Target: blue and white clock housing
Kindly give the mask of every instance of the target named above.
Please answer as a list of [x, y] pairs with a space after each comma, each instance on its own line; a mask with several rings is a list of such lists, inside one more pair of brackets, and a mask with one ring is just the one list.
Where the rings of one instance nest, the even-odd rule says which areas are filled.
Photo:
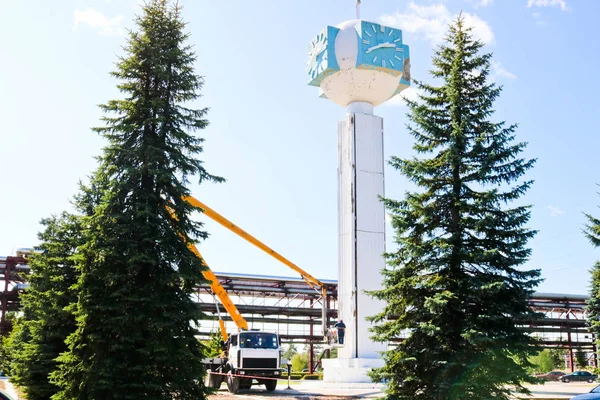
[[310, 78], [309, 85], [319, 86], [323, 78], [339, 70], [339, 66], [335, 57], [334, 46], [329, 43], [334, 43], [339, 29], [332, 27], [326, 27], [323, 31], [314, 38], [309, 46], [309, 58], [307, 66], [307, 72]]
[[329, 26], [313, 39], [309, 48], [309, 59], [307, 67], [309, 78], [309, 85], [320, 87], [323, 96], [345, 107], [352, 102], [366, 102], [374, 106], [381, 104], [402, 91], [410, 85], [410, 60], [409, 47], [403, 43], [401, 30], [362, 20], [351, 20], [334, 27]]
[[398, 29], [386, 27], [382, 25], [364, 21], [361, 21], [361, 26], [358, 58], [357, 63], [357, 68], [371, 68], [376, 69], [399, 76], [403, 73], [404, 60], [408, 58], [408, 46], [402, 43], [402, 31]]

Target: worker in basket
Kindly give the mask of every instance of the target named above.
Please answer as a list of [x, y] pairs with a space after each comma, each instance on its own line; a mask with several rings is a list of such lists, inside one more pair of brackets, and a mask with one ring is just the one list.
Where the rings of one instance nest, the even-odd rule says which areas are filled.
[[336, 329], [337, 327], [338, 339], [338, 343], [340, 344], [344, 344], [344, 338], [346, 325], [344, 323], [342, 319], [340, 319], [334, 326]]

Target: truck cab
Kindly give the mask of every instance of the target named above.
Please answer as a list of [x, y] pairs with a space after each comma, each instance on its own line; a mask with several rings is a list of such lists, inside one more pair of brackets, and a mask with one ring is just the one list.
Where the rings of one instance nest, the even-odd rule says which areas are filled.
[[253, 384], [265, 385], [268, 391], [276, 390], [277, 379], [281, 377], [280, 362], [280, 337], [275, 333], [250, 330], [230, 335], [225, 345], [227, 357], [223, 357], [205, 360], [205, 365], [208, 371], [205, 383], [209, 388], [219, 388], [224, 380], [227, 384], [228, 390], [232, 393], [236, 393], [240, 390], [250, 389]]
[[[228, 353], [229, 354], [227, 384], [230, 391], [235, 392], [236, 386], [240, 389], [249, 389], [255, 380], [260, 384], [264, 384], [267, 390], [271, 391], [276, 389], [277, 380], [280, 376], [281, 372], [280, 367], [280, 341], [279, 337], [276, 333], [264, 332], [251, 330], [237, 333], [230, 336], [228, 346]], [[247, 376], [250, 378], [244, 378], [241, 376]]]

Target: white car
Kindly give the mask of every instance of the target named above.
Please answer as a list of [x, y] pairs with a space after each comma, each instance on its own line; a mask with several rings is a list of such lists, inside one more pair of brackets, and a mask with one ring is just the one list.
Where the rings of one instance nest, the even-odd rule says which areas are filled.
[[0, 400], [17, 400], [12, 396], [10, 395], [5, 391], [1, 389], [0, 390]]
[[600, 398], [600, 386], [597, 386], [589, 392], [589, 393], [576, 396], [570, 399], [573, 400], [599, 400]]

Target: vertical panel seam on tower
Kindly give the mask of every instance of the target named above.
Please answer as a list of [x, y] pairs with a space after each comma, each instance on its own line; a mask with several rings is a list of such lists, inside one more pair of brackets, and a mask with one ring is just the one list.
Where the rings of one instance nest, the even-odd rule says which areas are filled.
[[356, 128], [357, 121], [356, 118], [356, 113], [352, 113], [351, 121], [352, 129], [353, 162], [354, 194], [353, 192], [355, 206], [354, 210], [354, 256], [355, 260], [354, 265], [354, 292], [355, 314], [354, 318], [355, 332], [355, 350], [354, 348], [355, 358], [358, 358], [358, 347], [359, 341], [358, 337], [359, 333], [358, 302], [358, 239], [357, 240], [358, 232], [358, 205], [357, 203], [358, 199], [357, 192], [358, 194], [357, 185], [357, 151]]

